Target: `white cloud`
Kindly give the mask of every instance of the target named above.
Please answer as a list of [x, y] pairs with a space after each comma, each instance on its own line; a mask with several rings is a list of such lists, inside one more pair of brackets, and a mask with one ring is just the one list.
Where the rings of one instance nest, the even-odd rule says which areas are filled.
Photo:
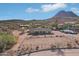
[[29, 13], [36, 12], [40, 11], [38, 10], [40, 9], [29, 8], [28, 7], [25, 11]]
[[79, 13], [79, 9], [77, 8], [71, 8], [71, 11], [75, 13]]
[[60, 8], [65, 8], [67, 5], [63, 3], [58, 3], [54, 4], [46, 4], [41, 6], [43, 12], [48, 12], [53, 11]]
[[32, 8], [28, 8], [27, 7], [26, 12], [30, 13], [37, 12], [48, 12], [56, 10], [60, 8], [65, 8], [67, 5], [63, 3], [58, 3], [54, 4], [47, 4], [41, 5], [38, 9]]

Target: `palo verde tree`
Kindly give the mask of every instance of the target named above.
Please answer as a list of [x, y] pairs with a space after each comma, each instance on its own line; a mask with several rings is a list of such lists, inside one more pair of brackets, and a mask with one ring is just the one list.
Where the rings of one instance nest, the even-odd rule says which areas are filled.
[[0, 52], [2, 52], [6, 50], [11, 48], [16, 42], [16, 38], [13, 36], [9, 34], [5, 33], [0, 33]]

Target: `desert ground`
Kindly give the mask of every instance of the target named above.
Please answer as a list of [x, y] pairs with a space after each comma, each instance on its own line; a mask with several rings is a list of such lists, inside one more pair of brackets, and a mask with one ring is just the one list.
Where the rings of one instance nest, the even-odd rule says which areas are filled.
[[[17, 44], [14, 45], [10, 50], [6, 51], [3, 53], [2, 54], [6, 55], [10, 55], [14, 56], [19, 55], [28, 56], [26, 55], [33, 56], [62, 56], [60, 55], [65, 56], [70, 56], [74, 55], [75, 56], [79, 56], [79, 48], [78, 50], [79, 46], [78, 43], [79, 43], [79, 39], [79, 34], [74, 34], [76, 35], [72, 34], [66, 34], [59, 31], [53, 31], [51, 32], [55, 34], [49, 35], [40, 35], [36, 36], [28, 35], [27, 32], [24, 33], [20, 35], [18, 34], [22, 32], [16, 30], [14, 31], [13, 32], [13, 36], [14, 34], [17, 38]], [[61, 48], [61, 49], [57, 49], [53, 50], [54, 51], [48, 50], [52, 47], [50, 46], [55, 46], [55, 48]], [[70, 47], [73, 49], [62, 49], [63, 48], [68, 48], [67, 44], [70, 44], [69, 48]], [[78, 41], [77, 43], [76, 41], [77, 41]], [[76, 48], [78, 49], [75, 49]]]

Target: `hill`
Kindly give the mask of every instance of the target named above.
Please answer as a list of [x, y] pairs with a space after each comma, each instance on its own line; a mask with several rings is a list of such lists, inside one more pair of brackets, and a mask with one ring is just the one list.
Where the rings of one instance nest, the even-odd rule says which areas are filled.
[[57, 13], [54, 17], [77, 17], [77, 15], [71, 11], [61, 11]]
[[50, 22], [55, 22], [56, 21], [61, 24], [67, 22], [73, 22], [78, 21], [79, 18], [78, 15], [75, 14], [71, 11], [62, 11], [58, 12], [55, 16], [48, 19], [46, 19]]

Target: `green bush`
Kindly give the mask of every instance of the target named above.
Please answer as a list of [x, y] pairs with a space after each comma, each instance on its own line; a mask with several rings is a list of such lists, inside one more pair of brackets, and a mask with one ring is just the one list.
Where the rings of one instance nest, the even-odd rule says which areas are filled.
[[0, 33], [0, 52], [2, 52], [12, 47], [16, 42], [16, 38], [13, 36], [9, 34], [5, 33]]

